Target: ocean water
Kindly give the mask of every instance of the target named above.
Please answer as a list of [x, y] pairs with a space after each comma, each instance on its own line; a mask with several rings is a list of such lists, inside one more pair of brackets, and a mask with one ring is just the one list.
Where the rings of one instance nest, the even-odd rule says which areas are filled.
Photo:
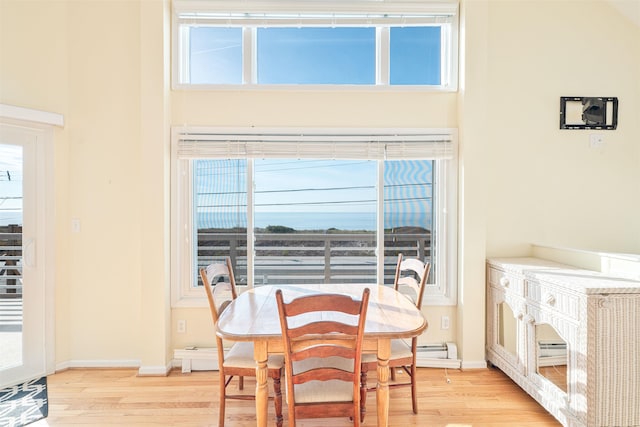
[[332, 228], [344, 230], [374, 230], [376, 226], [376, 218], [375, 213], [367, 213], [351, 212], [345, 213], [337, 212], [325, 213], [305, 212], [291, 213], [288, 212], [284, 213], [264, 213], [256, 214], [254, 218], [255, 226], [259, 228], [264, 228], [270, 225], [280, 225], [289, 227], [298, 230], [316, 229], [321, 230]]
[[[292, 228], [296, 230], [326, 230], [332, 228], [341, 230], [354, 231], [359, 230], [372, 231], [376, 230], [376, 214], [371, 212], [271, 212], [255, 214], [254, 225], [258, 228], [265, 228], [269, 226], [283, 226]], [[204, 212], [198, 214], [199, 228], [223, 228], [246, 227], [246, 218], [239, 220], [237, 215], [229, 214], [228, 216]], [[427, 214], [414, 212], [410, 214], [397, 215], [385, 218], [385, 228], [391, 228], [405, 226], [421, 227], [427, 229], [431, 229], [431, 216]]]

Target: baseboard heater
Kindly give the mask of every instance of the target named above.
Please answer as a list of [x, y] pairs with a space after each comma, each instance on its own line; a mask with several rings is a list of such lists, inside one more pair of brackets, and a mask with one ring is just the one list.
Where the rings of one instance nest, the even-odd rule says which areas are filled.
[[461, 369], [461, 360], [458, 359], [457, 352], [457, 347], [455, 343], [451, 342], [440, 343], [421, 345], [417, 347], [416, 358], [416, 367], [443, 368]]
[[192, 371], [203, 371], [218, 370], [217, 356], [217, 352], [216, 348], [208, 348], [186, 347], [187, 348], [174, 350], [174, 359], [173, 366], [181, 366], [182, 370], [182, 373], [188, 373]]
[[[417, 347], [416, 362], [416, 367], [448, 368], [461, 369], [461, 362], [457, 357], [457, 348], [456, 344], [452, 342], [447, 343], [422, 345]], [[174, 361], [173, 366], [181, 366], [183, 374], [193, 371], [199, 371], [218, 370], [216, 348], [208, 348], [186, 347], [188, 348], [174, 350]]]

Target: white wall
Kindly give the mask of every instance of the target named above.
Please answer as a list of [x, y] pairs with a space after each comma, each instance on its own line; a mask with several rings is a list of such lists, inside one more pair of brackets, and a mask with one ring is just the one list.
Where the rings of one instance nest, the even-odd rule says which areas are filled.
[[[487, 253], [492, 256], [529, 252], [528, 243], [628, 252], [640, 252], [640, 192], [640, 143], [640, 28], [604, 1], [490, 1], [489, 48], [488, 96], [489, 146], [492, 164], [487, 169], [489, 184], [489, 216], [487, 226]], [[559, 130], [559, 100], [560, 96], [614, 96], [619, 98], [619, 125], [616, 131]], [[589, 148], [589, 134], [601, 133], [606, 141], [603, 148]]]
[[140, 336], [140, 271], [141, 197], [140, 148], [140, 86], [139, 5], [132, 1], [126, 2], [68, 2], [68, 58], [69, 104], [66, 112], [68, 140], [67, 153], [69, 165], [68, 200], [60, 202], [67, 205], [69, 216], [81, 220], [81, 232], [70, 234], [68, 225], [61, 228], [61, 238], [69, 238], [70, 248], [65, 260], [69, 265], [69, 274], [56, 282], [68, 289], [69, 305], [67, 312], [69, 319], [69, 357], [74, 364], [100, 360], [134, 361], [139, 359], [137, 346]]
[[[171, 349], [189, 344], [213, 345], [207, 309], [168, 309], [168, 134], [171, 124], [242, 126], [363, 126], [454, 127], [460, 128], [460, 301], [457, 309], [426, 309], [431, 325], [426, 340], [456, 339], [467, 366], [476, 366], [484, 359], [484, 256], [529, 254], [531, 243], [640, 253], [640, 29], [605, 1], [466, 1], [462, 3], [461, 90], [458, 94], [346, 92], [171, 92], [168, 88], [167, 1], [42, 1], [0, 0], [0, 102], [65, 114], [66, 127], [56, 133], [56, 361], [60, 367], [76, 364], [140, 363], [149, 373], [158, 372], [170, 361]], [[605, 148], [589, 149], [588, 132], [558, 130], [559, 97], [565, 95], [617, 96], [620, 100], [619, 129], [605, 132]], [[454, 318], [453, 329], [445, 334], [438, 330], [442, 312]], [[173, 334], [176, 318], [187, 319], [187, 334]], [[70, 232], [71, 218], [80, 218], [83, 230], [77, 235]]]
[[[65, 116], [65, 127], [55, 135], [56, 286], [56, 362], [58, 367], [78, 365], [139, 365], [164, 368], [169, 361], [168, 308], [167, 240], [164, 228], [169, 228], [163, 202], [168, 199], [163, 158], [168, 156], [168, 126], [163, 105], [163, 48], [169, 41], [162, 38], [167, 23], [163, 20], [164, 2], [114, 1], [38, 1], [2, 0], [0, 4], [0, 102], [60, 113]], [[81, 223], [81, 233], [71, 233], [71, 218], [78, 218]]]

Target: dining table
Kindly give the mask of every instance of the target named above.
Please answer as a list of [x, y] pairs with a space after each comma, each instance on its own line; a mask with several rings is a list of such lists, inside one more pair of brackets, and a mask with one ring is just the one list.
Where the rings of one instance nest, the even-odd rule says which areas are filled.
[[275, 295], [276, 289], [282, 289], [285, 302], [301, 296], [323, 293], [345, 294], [360, 300], [364, 287], [371, 289], [365, 324], [362, 351], [377, 354], [377, 384], [376, 391], [377, 425], [381, 427], [388, 427], [389, 399], [389, 361], [391, 349], [391, 339], [408, 339], [421, 334], [427, 327], [427, 322], [422, 313], [408, 297], [398, 292], [391, 286], [372, 284], [332, 283], [330, 284], [266, 285], [253, 287], [241, 293], [222, 313], [216, 325], [216, 332], [223, 340], [253, 342], [256, 365], [256, 420], [259, 427], [267, 427], [268, 408], [267, 359], [269, 354], [280, 354], [284, 351], [278, 311]]

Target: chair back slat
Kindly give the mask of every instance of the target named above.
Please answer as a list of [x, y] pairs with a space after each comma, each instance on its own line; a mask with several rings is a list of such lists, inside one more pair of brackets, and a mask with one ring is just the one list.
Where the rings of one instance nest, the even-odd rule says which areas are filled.
[[301, 314], [310, 313], [321, 311], [330, 311], [338, 312], [353, 315], [359, 315], [361, 308], [359, 304], [354, 304], [354, 300], [349, 296], [338, 294], [316, 294], [297, 298], [288, 303], [284, 306], [286, 315], [288, 317], [296, 316]]
[[343, 341], [339, 343], [332, 343], [332, 345], [315, 345], [310, 348], [308, 342], [301, 343], [305, 346], [300, 350], [296, 351], [294, 346], [294, 351], [291, 355], [293, 362], [315, 357], [323, 358], [335, 356], [347, 359], [353, 359], [355, 356], [355, 347], [349, 347], [349, 341]]
[[316, 368], [294, 376], [293, 381], [294, 384], [302, 384], [311, 381], [325, 381], [338, 380], [346, 382], [353, 381], [353, 372], [334, 368]]
[[322, 334], [335, 333], [346, 334], [355, 336], [357, 333], [357, 325], [350, 325], [334, 321], [317, 321], [298, 328], [290, 328], [289, 333], [290, 337], [295, 338], [302, 336], [314, 334]]

